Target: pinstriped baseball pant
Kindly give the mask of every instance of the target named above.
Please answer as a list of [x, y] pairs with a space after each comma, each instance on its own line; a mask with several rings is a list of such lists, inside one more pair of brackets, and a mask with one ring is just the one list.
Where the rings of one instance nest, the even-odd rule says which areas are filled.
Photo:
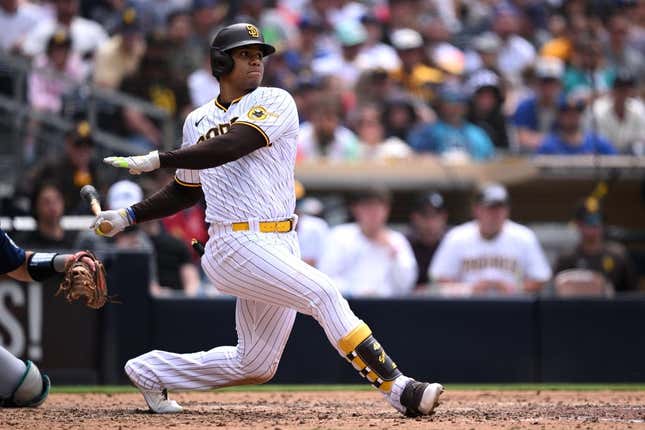
[[[187, 354], [178, 354], [155, 350], [130, 360], [126, 365], [126, 373], [143, 389], [196, 390], [266, 382], [274, 375], [294, 322], [297, 312], [313, 316], [322, 327], [330, 343], [338, 350], [338, 341], [361, 323], [333, 283], [327, 276], [305, 263], [300, 258], [296, 233], [262, 233], [250, 231], [236, 232], [219, 231], [212, 226], [201, 265], [218, 290], [237, 297], [236, 314], [237, 346], [222, 346], [206, 351]], [[402, 376], [392, 390], [394, 406], [399, 410], [398, 396], [408, 378]]]

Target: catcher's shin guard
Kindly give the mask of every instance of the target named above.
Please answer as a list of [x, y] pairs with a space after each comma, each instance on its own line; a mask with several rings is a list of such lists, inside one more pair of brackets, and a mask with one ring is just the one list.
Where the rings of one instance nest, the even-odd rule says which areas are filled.
[[361, 324], [341, 339], [339, 341], [339, 347], [344, 353], [346, 358], [361, 375], [370, 381], [376, 388], [385, 393], [390, 393], [395, 379], [402, 374], [397, 366], [385, 352], [381, 345], [374, 338], [370, 329], [365, 323]]
[[9, 407], [37, 407], [45, 401], [49, 393], [51, 384], [47, 375], [42, 375], [36, 365], [27, 359], [26, 363], [27, 367], [25, 372], [19, 383], [10, 398], [4, 400], [0, 400], [0, 406]]

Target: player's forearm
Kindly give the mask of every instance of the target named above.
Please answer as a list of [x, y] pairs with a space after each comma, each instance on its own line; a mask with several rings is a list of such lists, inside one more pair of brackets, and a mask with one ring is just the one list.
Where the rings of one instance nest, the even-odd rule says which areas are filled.
[[70, 254], [40, 253], [35, 253], [27, 251], [25, 260], [22, 265], [7, 275], [12, 278], [19, 281], [28, 282], [35, 280], [42, 281], [47, 279], [57, 274], [64, 272], [67, 261], [70, 257]]
[[238, 159], [268, 144], [262, 134], [251, 126], [234, 124], [229, 132], [184, 148], [159, 154], [160, 168], [177, 168], [198, 170], [216, 167]]
[[139, 223], [165, 217], [173, 214], [192, 206], [200, 200], [203, 195], [200, 187], [186, 187], [172, 181], [154, 194], [140, 202], [132, 206], [135, 217], [135, 222]]

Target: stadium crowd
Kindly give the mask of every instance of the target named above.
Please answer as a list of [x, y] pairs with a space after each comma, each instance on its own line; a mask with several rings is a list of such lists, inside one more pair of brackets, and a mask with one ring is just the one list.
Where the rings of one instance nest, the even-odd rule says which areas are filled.
[[[620, 154], [645, 157], [645, 107], [643, 100], [645, 69], [645, 2], [625, 0], [371, 0], [246, 0], [241, 2], [216, 0], [0, 0], [0, 49], [6, 54], [23, 57], [32, 62], [25, 96], [33, 111], [64, 116], [76, 122], [59, 148], [42, 147], [34, 136], [47, 131], [47, 126], [33, 119], [23, 143], [24, 175], [17, 180], [16, 210], [36, 217], [37, 229], [28, 236], [37, 246], [66, 247], [74, 243], [58, 222], [63, 214], [86, 213], [77, 191], [89, 182], [117, 200], [146, 195], [170, 178], [165, 171], [126, 186], [111, 172], [98, 168], [94, 130], [84, 119], [81, 84], [88, 83], [143, 99], [166, 111], [179, 131], [188, 111], [215, 98], [219, 85], [210, 72], [209, 46], [220, 25], [234, 21], [256, 23], [278, 52], [266, 60], [265, 85], [283, 87], [294, 95], [301, 119], [297, 160], [351, 161], [419, 157], [430, 154], [452, 161], [481, 163], [510, 154], [529, 157], [535, 154]], [[446, 208], [440, 193], [426, 194], [413, 209], [407, 236], [387, 226], [391, 196], [384, 190], [367, 190], [348, 204], [354, 223], [328, 227], [322, 219], [307, 218], [323, 212], [312, 199], [298, 199], [302, 228], [314, 228], [299, 234], [320, 244], [302, 243], [303, 257], [333, 277], [347, 295], [407, 295], [432, 282], [443, 291], [463, 291], [467, 294], [536, 292], [558, 272], [573, 268], [598, 268], [618, 291], [636, 289], [632, 267], [622, 247], [602, 242], [602, 210], [587, 202], [579, 207], [575, 217], [582, 241], [575, 255], [563, 256], [550, 268], [531, 230], [513, 223], [512, 230], [526, 247], [515, 250], [523, 258], [534, 257], [525, 268], [504, 260], [481, 262], [474, 255], [453, 256], [452, 249], [471, 250], [462, 240], [485, 241], [509, 229], [509, 203], [504, 187], [481, 190], [474, 202], [474, 220], [459, 232], [448, 231]], [[194, 237], [206, 240], [202, 207], [196, 207], [138, 231], [124, 246], [151, 249], [158, 268], [174, 268], [172, 273], [157, 273], [150, 289], [163, 295], [162, 285], [196, 294], [195, 256], [181, 246]], [[102, 107], [97, 126], [123, 138], [139, 152], [162, 146], [163, 124], [134, 105]], [[509, 269], [508, 278], [491, 280], [457, 274], [458, 257], [474, 273], [484, 273], [488, 263]]]

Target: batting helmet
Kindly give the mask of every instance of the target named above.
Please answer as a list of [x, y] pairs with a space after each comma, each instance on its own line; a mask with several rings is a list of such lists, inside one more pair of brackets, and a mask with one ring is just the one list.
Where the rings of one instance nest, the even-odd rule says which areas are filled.
[[248, 23], [237, 23], [223, 28], [217, 33], [212, 43], [210, 51], [211, 55], [211, 63], [212, 73], [216, 78], [228, 74], [233, 70], [234, 63], [229, 51], [235, 48], [248, 45], [258, 45], [262, 51], [263, 55], [267, 56], [274, 53], [275, 49], [272, 45], [265, 43], [262, 34], [256, 26]]

